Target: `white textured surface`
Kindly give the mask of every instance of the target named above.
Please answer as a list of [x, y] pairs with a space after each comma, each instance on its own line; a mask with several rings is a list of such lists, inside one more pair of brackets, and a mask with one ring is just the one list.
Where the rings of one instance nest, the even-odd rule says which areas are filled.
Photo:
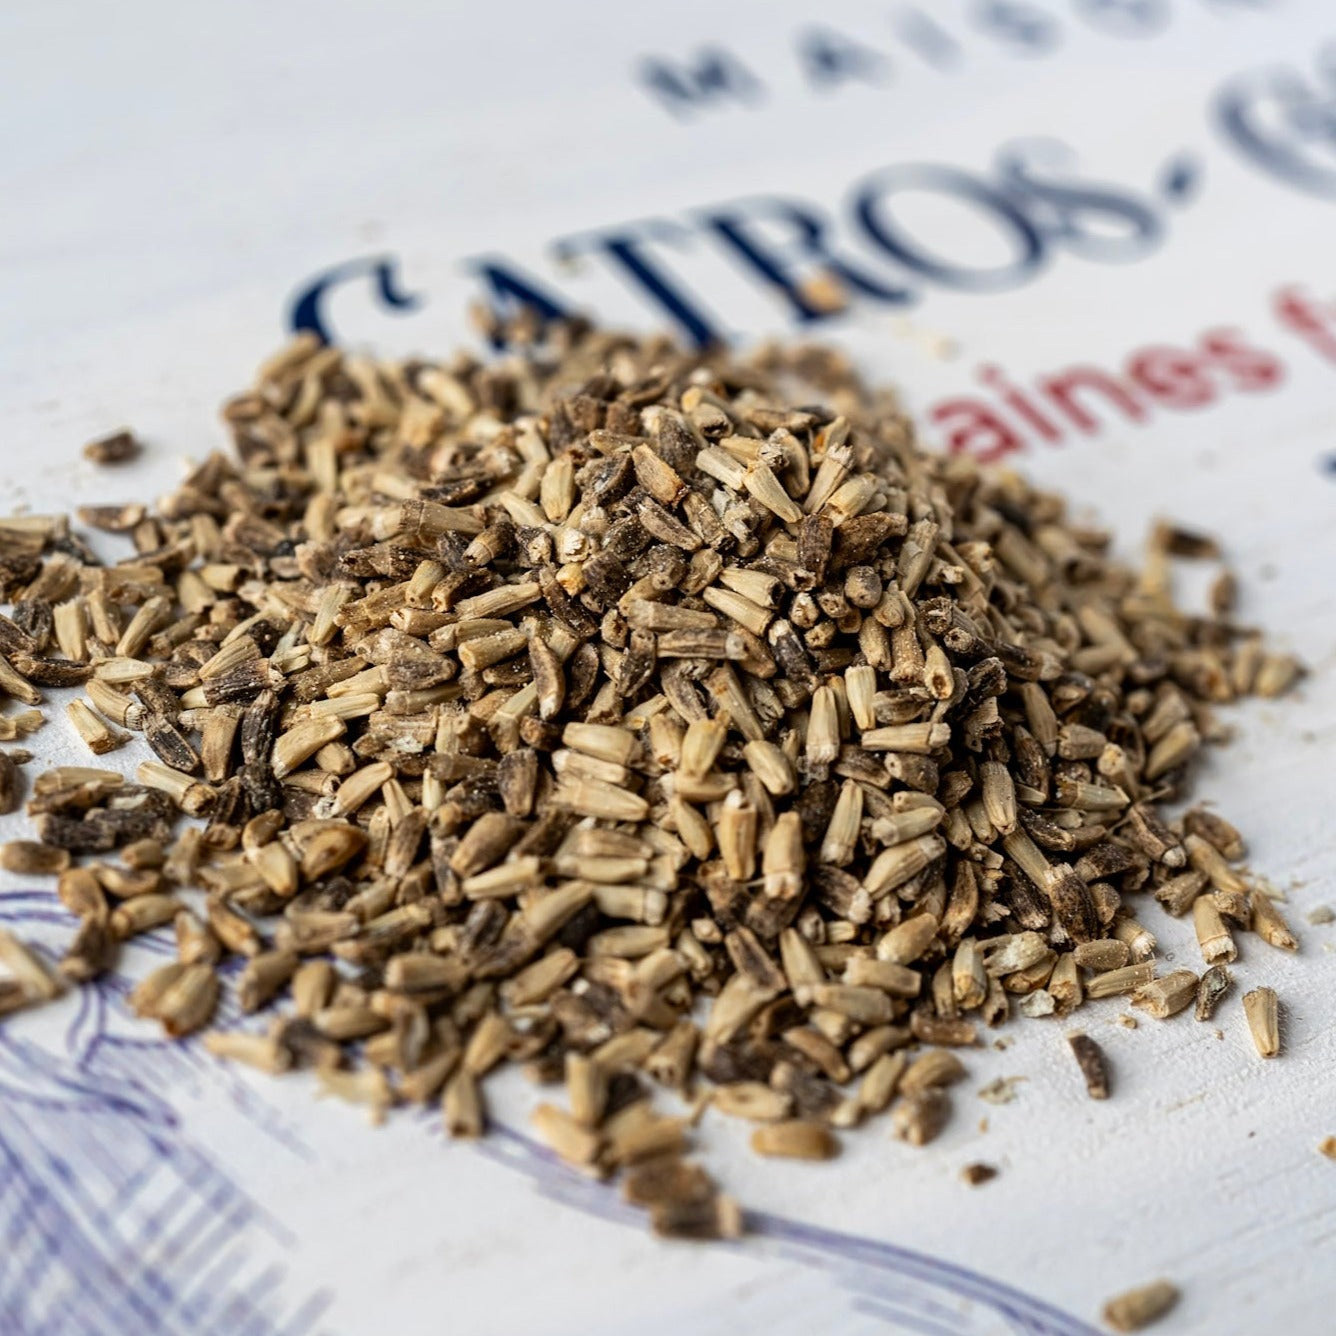
[[[1116, 1097], [1088, 1102], [1056, 1021], [1013, 1023], [1003, 1052], [979, 1051], [948, 1133], [924, 1152], [889, 1142], [884, 1122], [853, 1136], [836, 1164], [776, 1168], [747, 1154], [743, 1127], [705, 1122], [706, 1160], [750, 1208], [932, 1255], [1010, 1283], [1088, 1321], [1108, 1294], [1164, 1273], [1185, 1292], [1165, 1331], [1329, 1333], [1336, 1299], [1336, 1167], [1314, 1149], [1336, 1126], [1336, 927], [1309, 927], [1305, 912], [1336, 899], [1329, 852], [1336, 735], [1336, 476], [1318, 465], [1336, 446], [1336, 372], [1268, 316], [1269, 294], [1289, 282], [1336, 294], [1335, 202], [1296, 192], [1244, 164], [1208, 126], [1207, 100], [1225, 76], [1277, 61], [1306, 69], [1327, 28], [1327, 6], [1176, 3], [1166, 32], [1141, 42], [1098, 34], [1053, 0], [1065, 34], [1055, 55], [1021, 61], [970, 38], [971, 70], [944, 83], [891, 44], [884, 6], [849, 4], [832, 16], [789, 3], [690, 4], [666, 10], [606, 5], [478, 7], [259, 5], [8, 6], [0, 19], [0, 162], [7, 205], [0, 217], [0, 395], [4, 424], [0, 501], [40, 511], [166, 489], [189, 457], [221, 444], [213, 407], [281, 335], [284, 302], [314, 272], [358, 254], [393, 251], [430, 305], [414, 316], [386, 316], [352, 291], [337, 306], [339, 328], [378, 349], [443, 348], [462, 332], [459, 257], [504, 251], [540, 271], [549, 238], [766, 190], [834, 204], [849, 181], [886, 162], [928, 159], [980, 168], [1009, 137], [1059, 132], [1093, 177], [1143, 186], [1176, 151], [1205, 162], [1201, 197], [1168, 219], [1168, 236], [1148, 258], [1117, 267], [1062, 256], [1031, 286], [992, 296], [930, 294], [911, 318], [957, 341], [956, 359], [929, 357], [890, 315], [862, 309], [830, 330], [876, 375], [895, 380], [915, 407], [972, 387], [974, 366], [993, 360], [1017, 377], [1080, 361], [1115, 366], [1130, 349], [1236, 324], [1286, 362], [1282, 387], [1025, 455], [1017, 463], [1098, 510], [1130, 552], [1155, 513], [1223, 534], [1243, 588], [1242, 613], [1315, 668], [1295, 696], [1230, 711], [1239, 738], [1202, 772], [1199, 790], [1246, 830], [1253, 864], [1284, 891], [1303, 949], [1291, 960], [1246, 937], [1235, 992], [1208, 1026], [1189, 1018], [1122, 1029], [1117, 1002], [1081, 1014], [1115, 1063]], [[797, 1261], [774, 1239], [723, 1250], [669, 1246], [538, 1193], [527, 1172], [404, 1120], [372, 1134], [353, 1111], [311, 1100], [302, 1080], [274, 1085], [248, 1083], [307, 1143], [306, 1155], [281, 1149], [231, 1102], [182, 1093], [176, 1105], [192, 1137], [293, 1235], [281, 1250], [292, 1294], [333, 1291], [322, 1329], [340, 1333], [831, 1332], [1025, 1330], [962, 1308], [931, 1329], [920, 1301], [875, 1315], [831, 1256]], [[675, 123], [630, 84], [632, 59], [650, 49], [679, 54], [710, 41], [732, 43], [780, 87], [764, 104]], [[794, 32], [816, 18], [894, 53], [895, 88], [804, 93], [790, 64]], [[1285, 1055], [1264, 1065], [1251, 1050], [1237, 992], [1265, 981], [1285, 1005]], [[715, 284], [732, 328], [782, 333], [780, 307], [703, 260], [692, 281]], [[130, 421], [153, 447], [141, 466], [104, 474], [79, 459], [83, 440]], [[1197, 965], [1190, 927], [1146, 907], [1167, 961]], [[579, 296], [613, 319], [647, 319], [620, 288], [591, 277]], [[995, 1108], [972, 1093], [997, 1075], [1025, 1075], [1013, 1104]], [[515, 1082], [499, 1100], [504, 1122], [522, 1129], [531, 1092]], [[975, 1158], [1002, 1168], [995, 1183], [969, 1191], [956, 1174]], [[53, 1045], [65, 1013], [7, 1027]], [[44, 758], [75, 746], [59, 718], [35, 742]], [[961, 33], [968, 5], [933, 7]]]

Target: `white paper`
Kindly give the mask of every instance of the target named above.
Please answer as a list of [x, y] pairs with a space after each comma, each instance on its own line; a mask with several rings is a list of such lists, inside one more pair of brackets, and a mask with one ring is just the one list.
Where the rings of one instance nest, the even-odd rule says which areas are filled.
[[[1116, 1001], [1081, 1014], [1115, 1064], [1115, 1098], [1089, 1102], [1057, 1021], [1016, 1022], [975, 1055], [950, 1128], [927, 1150], [905, 1148], [874, 1122], [829, 1166], [777, 1165], [749, 1155], [744, 1126], [705, 1118], [703, 1159], [755, 1215], [756, 1232], [738, 1245], [699, 1247], [653, 1241], [615, 1191], [552, 1165], [525, 1136], [534, 1092], [516, 1078], [496, 1091], [500, 1134], [478, 1147], [446, 1144], [435, 1117], [400, 1114], [378, 1131], [295, 1076], [278, 1083], [212, 1062], [196, 1045], [164, 1046], [107, 985], [0, 1028], [0, 1328], [18, 1333], [736, 1333], [1073, 1333], [1089, 1331], [1106, 1296], [1164, 1274], [1184, 1292], [1164, 1331], [1329, 1333], [1335, 1296], [1336, 1168], [1315, 1147], [1336, 1129], [1334, 932], [1305, 916], [1336, 897], [1330, 870], [1336, 455], [1336, 33], [1320, 0], [1036, 0], [1030, 3], [551, 4], [7, 5], [1, 14], [0, 400], [5, 420], [0, 504], [40, 511], [161, 492], [222, 438], [215, 407], [285, 335], [302, 294], [337, 270], [315, 309], [336, 338], [390, 354], [444, 350], [468, 335], [463, 307], [483, 295], [479, 257], [604, 320], [657, 328], [671, 312], [625, 269], [629, 245], [671, 276], [696, 320], [742, 341], [798, 331], [793, 299], [727, 236], [730, 225], [795, 280], [805, 226], [865, 283], [846, 313], [801, 331], [846, 346], [873, 377], [894, 381], [936, 445], [973, 423], [970, 450], [1016, 445], [1007, 458], [1112, 524], [1130, 555], [1156, 514], [1221, 534], [1242, 583], [1242, 613], [1314, 670], [1290, 698], [1229, 709], [1238, 740], [1206, 766], [1198, 788], [1246, 830], [1252, 865], [1280, 888], [1303, 947], [1294, 959], [1247, 938], [1237, 977], [1277, 988], [1285, 1010], [1283, 1057], [1259, 1061], [1234, 996], [1210, 1026], [1185, 1017], [1124, 1030]], [[0, 919], [55, 945], [71, 925], [45, 887], [6, 876]], [[81, 461], [83, 442], [126, 422], [152, 446], [142, 464], [110, 474]], [[1145, 911], [1168, 962], [1197, 964], [1191, 925]], [[1034, 384], [1080, 366], [1117, 377], [1076, 391], [1066, 410]], [[985, 365], [1022, 387], [1058, 441], [1007, 408]], [[44, 760], [82, 755], [58, 710], [35, 744]], [[1025, 1077], [1004, 1107], [975, 1097], [996, 1076]], [[958, 1170], [979, 1159], [1002, 1169], [987, 1187], [966, 1189]], [[400, 306], [375, 295], [380, 265]]]

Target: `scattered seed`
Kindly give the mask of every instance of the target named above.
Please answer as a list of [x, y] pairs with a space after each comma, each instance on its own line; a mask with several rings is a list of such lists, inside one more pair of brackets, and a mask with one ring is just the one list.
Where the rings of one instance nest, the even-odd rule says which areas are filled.
[[1110, 1092], [1110, 1080], [1107, 1059], [1100, 1045], [1084, 1033], [1074, 1033], [1068, 1036], [1068, 1041], [1085, 1081], [1089, 1096], [1093, 1099], [1107, 1099]]
[[1278, 1055], [1280, 1051], [1279, 1012], [1277, 994], [1270, 987], [1260, 987], [1244, 994], [1243, 1001], [1246, 1018], [1253, 1041], [1259, 1055], [1264, 1058], [1270, 1058]]
[[998, 1176], [999, 1170], [994, 1166], [979, 1162], [965, 1165], [961, 1171], [961, 1178], [968, 1186], [979, 1186], [990, 1181]]
[[1105, 1323], [1118, 1332], [1131, 1332], [1139, 1330], [1155, 1322], [1175, 1305], [1179, 1297], [1179, 1291], [1171, 1282], [1161, 1279], [1111, 1298], [1103, 1307], [1102, 1316]]

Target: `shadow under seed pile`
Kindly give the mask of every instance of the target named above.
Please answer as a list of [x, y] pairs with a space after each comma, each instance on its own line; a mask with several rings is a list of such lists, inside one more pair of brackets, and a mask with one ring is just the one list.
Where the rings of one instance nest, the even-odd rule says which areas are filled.
[[[836, 354], [778, 348], [743, 363], [567, 325], [549, 329], [522, 360], [376, 364], [301, 340], [263, 367], [254, 389], [225, 406], [238, 457], [211, 456], [160, 504], [91, 507], [82, 520], [133, 539], [135, 554], [105, 566], [56, 518], [1, 524], [0, 688], [35, 708], [43, 686], [84, 685], [69, 719], [95, 754], [140, 731], [158, 757], [136, 773], [63, 767], [37, 778], [28, 805], [38, 836], [0, 850], [5, 867], [52, 874], [80, 926], [60, 970], [79, 983], [107, 968], [120, 941], [172, 923], [180, 956], [139, 983], [132, 1005], [180, 1036], [210, 1023], [224, 956], [243, 955], [239, 1005], [275, 1013], [264, 1031], [207, 1034], [210, 1049], [273, 1072], [312, 1066], [329, 1090], [373, 1107], [440, 1099], [452, 1134], [483, 1132], [483, 1078], [505, 1061], [567, 1087], [567, 1107], [544, 1103], [534, 1126], [558, 1154], [577, 1165], [616, 1172], [663, 1233], [736, 1234], [740, 1212], [683, 1153], [692, 1119], [653, 1111], [650, 1090], [708, 1091], [714, 1107], [757, 1122], [757, 1152], [813, 1160], [837, 1153], [837, 1132], [886, 1109], [903, 1141], [929, 1142], [949, 1117], [947, 1087], [965, 1073], [955, 1052], [1010, 1013], [1066, 1015], [1089, 997], [1126, 993], [1155, 1017], [1220, 1002], [1239, 928], [1294, 946], [1274, 905], [1232, 866], [1245, 852], [1231, 825], [1200, 810], [1172, 829], [1157, 812], [1214, 729], [1209, 706], [1251, 691], [1277, 695], [1299, 670], [1230, 624], [1231, 580], [1218, 581], [1212, 618], [1177, 611], [1169, 590], [1170, 558], [1215, 555], [1206, 539], [1161, 526], [1140, 573], [1110, 562], [1105, 535], [1067, 520], [1062, 501], [1011, 475], [921, 453], [890, 396], [866, 393]], [[1154, 937], [1130, 912], [1151, 897], [1194, 918], [1209, 971], [1155, 978]], [[62, 983], [27, 946], [3, 937], [0, 1013], [54, 998]], [[1247, 1003], [1260, 1045], [1276, 1046], [1275, 994]], [[1093, 1096], [1109, 1094], [1101, 1055], [1091, 1040], [1075, 1046]], [[42, 722], [36, 709], [0, 722], [12, 739]], [[20, 785], [12, 764], [0, 774], [12, 811]]]

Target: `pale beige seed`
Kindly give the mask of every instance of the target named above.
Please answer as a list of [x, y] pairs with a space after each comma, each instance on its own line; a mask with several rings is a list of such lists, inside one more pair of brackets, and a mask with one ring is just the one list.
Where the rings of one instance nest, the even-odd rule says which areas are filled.
[[858, 1102], [867, 1114], [883, 1113], [895, 1096], [908, 1064], [908, 1056], [902, 1051], [881, 1053], [866, 1067], [857, 1095]]
[[912, 1145], [921, 1146], [935, 1139], [943, 1129], [949, 1119], [951, 1107], [949, 1098], [943, 1089], [934, 1086], [909, 1094], [901, 1094], [892, 1107], [892, 1131], [894, 1136]]
[[1213, 896], [1205, 894], [1198, 897], [1193, 906], [1194, 927], [1202, 957], [1208, 965], [1233, 962], [1237, 957], [1237, 949], [1233, 939], [1220, 914]]
[[808, 1160], [825, 1160], [833, 1158], [839, 1153], [839, 1142], [829, 1128], [819, 1123], [801, 1120], [790, 1120], [775, 1123], [755, 1129], [749, 1142], [756, 1153], [766, 1156]]
[[838, 756], [840, 747], [840, 735], [837, 702], [834, 690], [829, 686], [822, 686], [813, 694], [806, 738], [806, 756], [809, 766], [828, 766]]
[[862, 787], [854, 780], [845, 780], [842, 786], [820, 847], [819, 860], [822, 864], [839, 867], [846, 866], [853, 859], [858, 843], [864, 807], [864, 797]]
[[951, 727], [945, 723], [893, 725], [865, 730], [861, 736], [861, 745], [870, 750], [883, 750], [926, 755], [949, 744], [951, 737]]
[[707, 774], [713, 767], [726, 738], [727, 729], [724, 723], [716, 719], [707, 718], [692, 721], [688, 726], [681, 742], [679, 768], [684, 775], [698, 778]]
[[792, 762], [775, 743], [763, 739], [748, 741], [744, 748], [744, 756], [750, 769], [772, 796], [783, 796], [793, 792], [796, 786], [796, 776]]
[[1144, 1328], [1166, 1314], [1177, 1302], [1179, 1295], [1177, 1287], [1167, 1280], [1160, 1279], [1114, 1297], [1107, 1301], [1102, 1310], [1103, 1320], [1117, 1332], [1132, 1332]]
[[938, 929], [938, 921], [931, 913], [915, 914], [884, 934], [877, 944], [876, 953], [878, 959], [902, 965], [911, 965], [923, 955], [936, 937]]
[[339, 718], [326, 717], [309, 720], [290, 729], [275, 740], [270, 759], [274, 778], [282, 778], [290, 774], [325, 745], [343, 735], [346, 730], [345, 722]]
[[754, 1081], [740, 1081], [715, 1087], [711, 1095], [711, 1105], [720, 1112], [730, 1116], [757, 1122], [777, 1122], [790, 1116], [792, 1102], [790, 1096], [763, 1083]]
[[847, 667], [844, 675], [846, 695], [852, 720], [861, 733], [876, 727], [875, 700], [877, 688], [876, 669], [868, 664]]
[[928, 834], [884, 849], [874, 860], [863, 881], [864, 888], [874, 899], [900, 887], [946, 852], [946, 842], [936, 834]]
[[1205, 874], [1216, 889], [1222, 892], [1244, 894], [1248, 889], [1247, 882], [1229, 865], [1225, 858], [1215, 846], [1199, 835], [1189, 834], [1184, 837], [1184, 846], [1194, 868]]
[[1298, 942], [1285, 920], [1270, 897], [1259, 889], [1255, 888], [1250, 892], [1252, 929], [1270, 945], [1282, 950], [1293, 951], [1298, 950]]
[[94, 754], [102, 755], [119, 747], [127, 741], [128, 736], [113, 728], [96, 714], [83, 700], [73, 700], [67, 706], [67, 716], [82, 740]]
[[757, 827], [758, 821], [756, 809], [739, 791], [730, 791], [724, 801], [714, 828], [714, 835], [728, 875], [735, 881], [745, 881], [752, 876], [755, 866]]
[[1120, 913], [1112, 925], [1112, 936], [1127, 945], [1133, 962], [1142, 963], [1152, 959], [1157, 945], [1156, 937], [1142, 924], [1128, 914]]
[[1087, 995], [1093, 999], [1129, 993], [1151, 981], [1155, 975], [1154, 962], [1144, 961], [1098, 974], [1087, 981], [1085, 986]]
[[1063, 954], [1059, 958], [1045, 986], [1055, 1004], [1059, 1014], [1066, 1014], [1082, 1004], [1085, 994], [1078, 965], [1071, 954]]
[[[570, 1114], [550, 1104], [538, 1105], [531, 1116], [531, 1123], [537, 1136], [562, 1159], [575, 1166], [584, 1167], [592, 1165], [601, 1148], [602, 1140], [598, 1133], [581, 1124]], [[452, 1135], [461, 1135], [452, 1129]]]
[[112, 911], [109, 922], [112, 933], [118, 940], [126, 940], [172, 921], [183, 906], [180, 900], [170, 894], [145, 894], [125, 901]]
[[966, 1069], [955, 1054], [941, 1049], [930, 1049], [909, 1064], [900, 1081], [899, 1086], [902, 1093], [915, 1093], [934, 1088], [945, 1087], [964, 1079], [967, 1074]]
[[1247, 992], [1243, 998], [1244, 1011], [1253, 1041], [1259, 1055], [1264, 1058], [1276, 1057], [1280, 1051], [1279, 1012], [1277, 994], [1270, 987], [1260, 987]]
[[250, 959], [237, 982], [238, 1000], [243, 1011], [254, 1012], [267, 1004], [289, 983], [298, 965], [298, 957], [291, 951], [275, 950], [258, 954]]
[[187, 965], [158, 998], [154, 1013], [170, 1036], [177, 1038], [193, 1033], [204, 1026], [213, 1016], [219, 996], [219, 983], [211, 961]]
[[25, 1001], [37, 1003], [50, 1001], [61, 995], [64, 989], [59, 977], [50, 970], [40, 956], [6, 929], [0, 928], [0, 962], [18, 986]]
[[1205, 873], [1194, 870], [1176, 876], [1155, 889], [1156, 898], [1170, 915], [1177, 917], [1189, 910], [1209, 882]]
[[1252, 684], [1252, 691], [1264, 698], [1272, 698], [1283, 694], [1302, 674], [1302, 665], [1298, 659], [1290, 655], [1269, 654], [1264, 656]]
[[988, 761], [980, 765], [980, 780], [983, 805], [990, 822], [999, 833], [1005, 835], [1013, 831], [1017, 823], [1017, 805], [1014, 784], [1011, 773], [1001, 762]]
[[169, 989], [192, 967], [181, 961], [174, 960], [151, 971], [137, 983], [128, 996], [127, 1001], [132, 1011], [141, 1018], [156, 1018], [163, 998]]
[[844, 972], [844, 982], [851, 985], [877, 988], [894, 997], [910, 998], [918, 996], [922, 983], [922, 977], [917, 970], [894, 962], [854, 955], [847, 961]]
[[761, 865], [763, 890], [767, 896], [777, 899], [793, 899], [801, 895], [806, 858], [799, 814], [791, 811], [778, 815], [764, 844]]
[[292, 1061], [291, 1054], [270, 1035], [262, 1035], [233, 1031], [214, 1031], [204, 1034], [202, 1041], [204, 1048], [215, 1057], [242, 1063], [270, 1075], [278, 1075], [290, 1069]]
[[958, 946], [952, 961], [951, 970], [952, 990], [956, 1004], [963, 1010], [974, 1010], [981, 1006], [986, 999], [988, 982], [982, 955], [976, 943], [971, 939], [965, 939]]
[[1130, 959], [1130, 949], [1127, 944], [1116, 939], [1108, 938], [1077, 944], [1073, 951], [1075, 962], [1078, 966], [1100, 973], [1126, 966]]
[[1162, 1019], [1175, 1015], [1195, 1001], [1199, 979], [1192, 970], [1179, 970], [1140, 986], [1131, 994], [1131, 1005], [1156, 1018]]
[[211, 929], [190, 910], [182, 908], [174, 917], [173, 924], [178, 958], [186, 964], [204, 963], [215, 964], [221, 956], [221, 945]]
[[344, 1071], [324, 1063], [316, 1066], [315, 1072], [320, 1094], [334, 1097], [348, 1103], [366, 1107], [373, 1124], [381, 1123], [395, 1098], [384, 1071], [374, 1067], [366, 1067], [356, 1071]]
[[859, 1025], [867, 1026], [885, 1024], [893, 1018], [894, 1011], [891, 997], [880, 988], [847, 984], [819, 983], [798, 988], [796, 997], [800, 1005], [813, 1005], [845, 1017]]
[[13, 840], [0, 845], [0, 867], [13, 873], [36, 875], [52, 875], [63, 872], [70, 867], [71, 858], [68, 850], [30, 840]]
[[333, 966], [328, 960], [314, 960], [302, 964], [295, 972], [289, 984], [297, 1015], [306, 1018], [311, 1018], [328, 1005], [333, 995], [337, 977]]

